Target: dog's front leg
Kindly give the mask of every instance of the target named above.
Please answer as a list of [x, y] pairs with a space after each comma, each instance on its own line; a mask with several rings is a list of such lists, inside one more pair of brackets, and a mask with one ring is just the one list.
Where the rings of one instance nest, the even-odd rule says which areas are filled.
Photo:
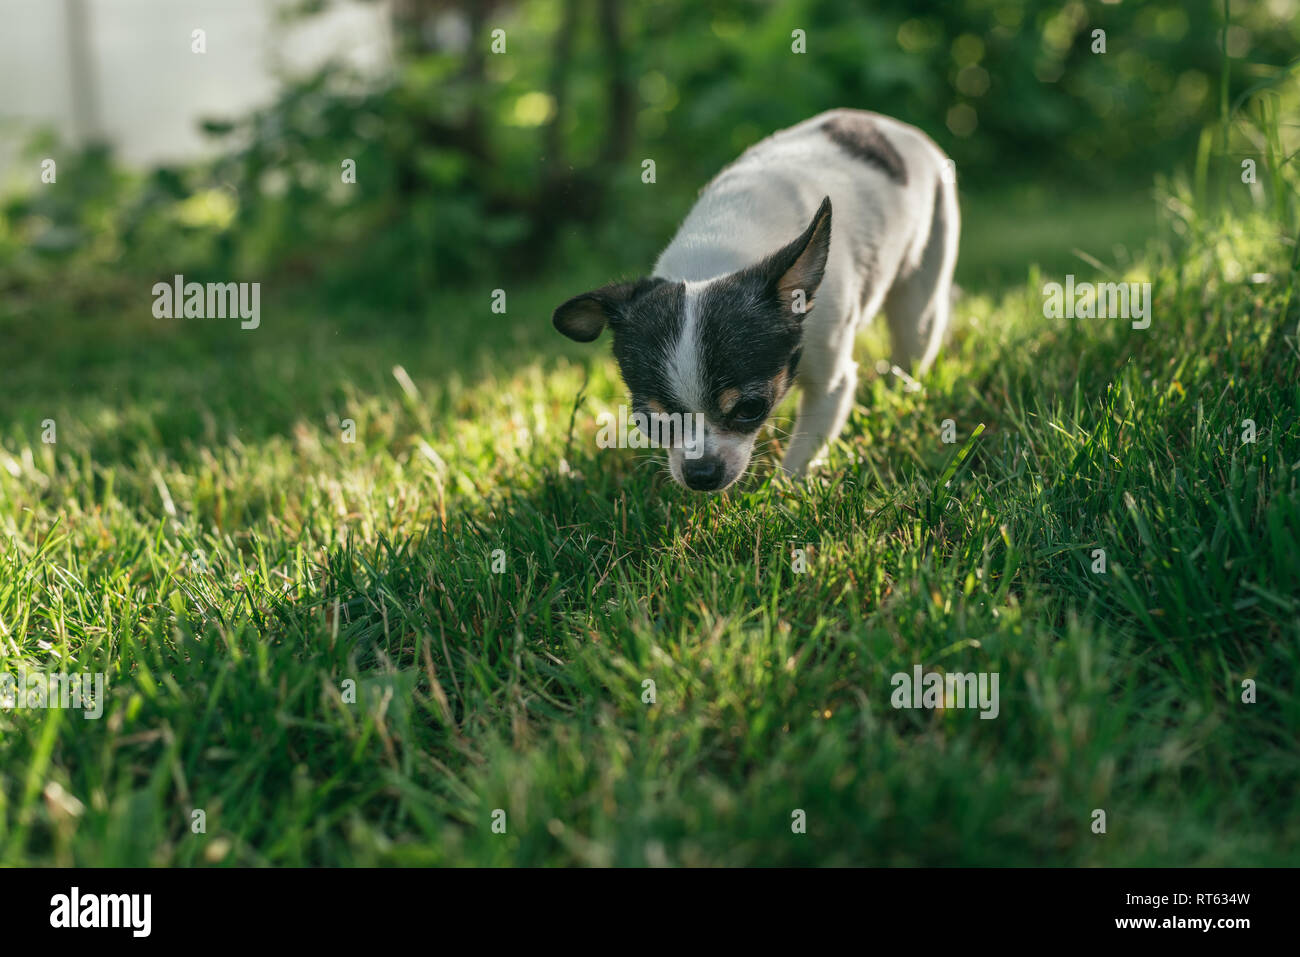
[[840, 363], [830, 376], [801, 375], [799, 383], [802, 392], [794, 432], [782, 462], [782, 469], [797, 477], [803, 476], [809, 468], [820, 464], [827, 443], [837, 437], [844, 425], [854, 402], [857, 383], [857, 363], [850, 361]]

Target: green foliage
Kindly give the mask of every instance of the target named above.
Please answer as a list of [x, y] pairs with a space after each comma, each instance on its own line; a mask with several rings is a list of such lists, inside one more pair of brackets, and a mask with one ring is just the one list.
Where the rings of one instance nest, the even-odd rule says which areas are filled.
[[[485, 276], [564, 268], [612, 245], [621, 251], [619, 270], [644, 270], [704, 182], [745, 147], [772, 131], [835, 105], [875, 109], [921, 125], [955, 158], [968, 196], [1015, 185], [1052, 191], [1061, 183], [1132, 193], [1193, 155], [1201, 131], [1222, 120], [1215, 81], [1221, 77], [1234, 122], [1253, 122], [1268, 98], [1284, 113], [1297, 105], [1294, 83], [1278, 88], [1300, 39], [1289, 1], [1233, 9], [1226, 71], [1215, 33], [1222, 5], [1206, 0], [1107, 5], [1008, 0], [917, 5], [910, 0], [861, 5], [825, 0], [736, 0], [707, 4], [663, 0], [613, 5], [621, 18], [611, 31], [584, 1], [566, 27], [570, 0], [532, 0], [516, 4], [448, 4], [480, 31], [465, 51], [430, 44], [417, 21], [399, 21], [400, 64], [384, 81], [366, 80], [335, 64], [287, 84], [273, 103], [249, 117], [211, 120], [206, 129], [229, 145], [216, 162], [134, 176], [115, 169], [102, 151], [65, 161], [59, 190], [40, 190], [0, 207], [0, 287], [19, 292], [34, 282], [67, 292], [66, 273], [201, 274], [308, 278], [331, 302], [350, 297], [404, 309], [430, 302], [438, 288]], [[1214, 145], [1214, 156], [1265, 155], [1265, 144], [1239, 131]], [[507, 53], [487, 53], [489, 27], [507, 34]], [[1214, 160], [1219, 183], [1234, 177], [1235, 160]], [[657, 183], [641, 183], [641, 160], [657, 161]], [[1094, 29], [1106, 30], [1106, 53], [1092, 53]], [[1272, 143], [1273, 161], [1288, 162], [1288, 142]], [[356, 184], [343, 183], [341, 163], [356, 162]], [[794, 30], [804, 30], [808, 52], [792, 53]]]

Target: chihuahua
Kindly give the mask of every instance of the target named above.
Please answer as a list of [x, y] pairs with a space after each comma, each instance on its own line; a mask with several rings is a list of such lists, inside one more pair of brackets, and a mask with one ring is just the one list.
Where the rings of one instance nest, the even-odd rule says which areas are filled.
[[676, 482], [696, 491], [719, 491], [746, 472], [760, 427], [793, 385], [801, 391], [797, 419], [781, 465], [795, 477], [820, 463], [827, 444], [838, 436], [853, 405], [858, 376], [853, 354], [856, 330], [883, 308], [888, 321], [893, 365], [921, 374], [934, 360], [947, 327], [960, 220], [952, 163], [929, 137], [910, 125], [870, 112], [838, 108], [776, 133], [751, 147], [708, 184], [648, 278], [610, 284], [570, 299], [556, 309], [552, 322], [561, 333], [582, 343], [595, 340], [607, 324], [613, 336], [613, 352], [636, 410], [650, 417], [702, 412], [703, 436], [695, 436], [696, 454], [686, 455], [680, 441], [668, 446], [669, 469]]

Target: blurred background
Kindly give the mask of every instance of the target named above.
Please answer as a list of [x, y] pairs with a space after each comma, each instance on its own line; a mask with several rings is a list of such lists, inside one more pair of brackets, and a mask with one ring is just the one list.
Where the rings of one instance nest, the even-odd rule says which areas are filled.
[[[1144, 2], [744, 0], [374, 0], [3, 0], [0, 69], [0, 317], [17, 343], [25, 339], [15, 320], [139, 305], [150, 282], [182, 272], [188, 280], [262, 280], [267, 295], [317, 296], [336, 312], [349, 302], [383, 310], [394, 327], [424, 326], [449, 289], [571, 274], [573, 287], [646, 271], [703, 184], [740, 151], [769, 133], [833, 106], [863, 107], [894, 115], [926, 130], [958, 163], [965, 232], [958, 279], [969, 289], [1022, 281], [1031, 263], [1061, 271], [1088, 258], [1118, 262], [1156, 230], [1152, 183], [1267, 150], [1248, 125], [1231, 122], [1253, 90], [1286, 84], [1300, 41], [1300, 0], [1233, 2], [1226, 34], [1222, 0], [1148, 0]], [[1279, 97], [1286, 136], [1297, 101], [1292, 83]], [[57, 190], [40, 179], [45, 159], [57, 160]], [[656, 183], [641, 181], [645, 158], [656, 161]], [[345, 160], [355, 161], [355, 184], [340, 175]], [[43, 337], [28, 326], [27, 345], [39, 351]], [[205, 53], [194, 52], [194, 30], [202, 30]]]

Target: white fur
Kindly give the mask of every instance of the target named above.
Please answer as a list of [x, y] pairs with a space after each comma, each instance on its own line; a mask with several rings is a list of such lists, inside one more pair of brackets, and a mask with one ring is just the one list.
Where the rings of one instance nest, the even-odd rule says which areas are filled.
[[703, 362], [698, 332], [698, 317], [699, 295], [706, 283], [686, 282], [684, 297], [684, 316], [681, 335], [674, 343], [666, 365], [671, 390], [689, 410], [699, 410], [706, 407], [705, 385], [701, 367]]
[[[905, 186], [833, 142], [820, 128], [829, 112], [777, 133], [750, 148], [707, 186], [655, 266], [654, 275], [687, 283], [685, 320], [680, 340], [674, 344], [670, 369], [682, 398], [701, 388], [695, 310], [701, 291], [711, 282], [756, 262], [791, 241], [805, 229], [824, 195], [832, 198], [831, 254], [812, 310], [804, 317], [803, 352], [796, 382], [802, 392], [797, 421], [782, 467], [801, 475], [840, 432], [853, 405], [858, 377], [853, 352], [856, 331], [883, 307], [888, 315], [894, 364], [923, 373], [937, 355], [949, 317], [951, 278], [956, 257], [959, 223], [955, 184], [946, 155], [923, 133], [896, 120], [870, 113], [877, 128], [903, 160], [908, 180]], [[751, 435], [745, 443], [720, 441], [732, 461], [743, 454], [745, 467], [754, 442]]]

